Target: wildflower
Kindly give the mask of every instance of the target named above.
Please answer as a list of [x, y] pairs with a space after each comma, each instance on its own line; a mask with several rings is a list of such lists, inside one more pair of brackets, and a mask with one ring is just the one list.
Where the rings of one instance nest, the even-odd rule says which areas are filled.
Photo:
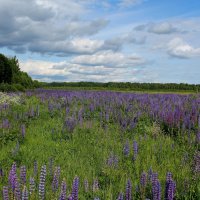
[[79, 178], [77, 177], [75, 177], [73, 181], [72, 192], [72, 196], [73, 200], [78, 200], [78, 196], [79, 182]]
[[130, 179], [128, 179], [126, 187], [126, 200], [132, 200], [132, 187]]
[[41, 200], [44, 200], [45, 198], [45, 187], [46, 173], [46, 165], [42, 166], [42, 167], [40, 175], [39, 191], [39, 196]]

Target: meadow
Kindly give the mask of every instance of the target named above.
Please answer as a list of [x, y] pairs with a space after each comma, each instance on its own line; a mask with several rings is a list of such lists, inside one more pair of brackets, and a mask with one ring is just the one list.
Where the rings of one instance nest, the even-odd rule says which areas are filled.
[[69, 199], [76, 200], [92, 200], [96, 199], [107, 200], [129, 200], [136, 199], [165, 200], [181, 199], [196, 200], [200, 199], [200, 94], [157, 94], [105, 91], [74, 91], [38, 89], [33, 91], [28, 91], [24, 93], [0, 94], [0, 199], [6, 200], [10, 199], [51, 200], [65, 200]]

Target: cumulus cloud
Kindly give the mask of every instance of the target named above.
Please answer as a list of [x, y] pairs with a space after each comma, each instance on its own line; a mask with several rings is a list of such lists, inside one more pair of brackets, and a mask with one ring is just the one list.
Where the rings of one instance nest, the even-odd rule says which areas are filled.
[[96, 52], [102, 48], [104, 44], [104, 42], [100, 40], [93, 40], [85, 38], [76, 38], [71, 40], [65, 41], [57, 41], [53, 43], [42, 41], [30, 44], [29, 49], [32, 52], [38, 52], [52, 54], [59, 56], [64, 56], [62, 57], [70, 56], [73, 54], [91, 54]]
[[200, 48], [196, 48], [192, 46], [180, 38], [177, 37], [177, 38], [172, 39], [168, 44], [168, 54], [171, 56], [180, 58], [184, 58], [186, 59], [191, 58], [196, 56], [200, 57]]
[[74, 63], [91, 66], [105, 66], [108, 68], [121, 68], [134, 67], [140, 65], [145, 64], [146, 61], [140, 57], [139, 56], [131, 55], [125, 55], [121, 53], [117, 52], [109, 51], [102, 51], [100, 52], [95, 53], [97, 54], [89, 55], [81, 55], [76, 57], [71, 61]]
[[146, 64], [146, 61], [142, 58], [138, 56], [134, 55], [123, 55], [125, 54], [109, 51], [101, 51], [91, 55], [84, 55], [73, 57], [71, 60], [59, 62], [54, 62], [40, 61], [28, 60], [20, 63], [21, 69], [29, 73], [33, 78], [40, 80], [45, 80], [52, 81], [50, 80], [63, 81], [83, 81], [81, 80], [90, 81], [100, 81], [104, 82], [109, 81], [127, 81], [126, 78], [129, 77], [128, 81], [133, 81], [138, 71], [138, 67], [142, 69], [142, 66]]
[[145, 44], [146, 40], [146, 37], [144, 36], [136, 36], [132, 31], [124, 35], [120, 36], [105, 40], [104, 42], [103, 49], [110, 49], [116, 51], [117, 51], [121, 50], [124, 45], [133, 45], [131, 44], [141, 45]]
[[[97, 33], [108, 25], [108, 21], [104, 19], [85, 20], [81, 19], [81, 15], [88, 12], [87, 10], [86, 1], [58, 0], [59, 1], [47, 0], [14, 0], [16, 1], [8, 0], [6, 1], [0, 0], [0, 47], [6, 47], [13, 50], [18, 53], [23, 53], [27, 51], [42, 53], [53, 53], [58, 51], [62, 54], [71, 53], [70, 48], [72, 48], [72, 52], [81, 53], [89, 51], [84, 43], [85, 40], [80, 41], [79, 38], [85, 36], [89, 37]], [[94, 46], [88, 38], [88, 47], [91, 47], [92, 51]], [[75, 44], [79, 39], [80, 45]]]

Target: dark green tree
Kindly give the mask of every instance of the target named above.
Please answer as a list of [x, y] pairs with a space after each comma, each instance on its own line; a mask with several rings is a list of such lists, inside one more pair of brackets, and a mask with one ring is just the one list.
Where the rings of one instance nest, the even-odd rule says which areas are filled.
[[9, 59], [5, 56], [2, 54], [0, 54], [0, 83], [9, 83], [9, 85], [12, 81], [12, 74], [13, 76], [12, 68], [9, 62]]

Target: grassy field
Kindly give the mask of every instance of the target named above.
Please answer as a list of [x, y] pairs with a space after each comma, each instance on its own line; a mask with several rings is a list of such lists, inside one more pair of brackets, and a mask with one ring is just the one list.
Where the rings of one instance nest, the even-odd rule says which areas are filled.
[[195, 94], [197, 93], [193, 90], [141, 90], [133, 89], [119, 88], [114, 88], [96, 87], [44, 87], [45, 89], [54, 90], [58, 90], [75, 91], [83, 91], [81, 90], [88, 91], [105, 91], [122, 92], [140, 93], [159, 94], [157, 93], [162, 94]]
[[[120, 199], [120, 193], [124, 195], [124, 199], [196, 199], [200, 198], [200, 163], [199, 144], [200, 140], [198, 132], [199, 128], [199, 95], [167, 95], [163, 94], [155, 95], [116, 93], [112, 92], [78, 91], [71, 92], [59, 91], [37, 91], [19, 95], [19, 99], [7, 105], [2, 103], [0, 107], [0, 179], [0, 191], [4, 192], [4, 198], [7, 191], [10, 198], [20, 199], [27, 193], [30, 199], [66, 199], [71, 195], [73, 199], [90, 199], [113, 200]], [[189, 115], [191, 122], [188, 127], [187, 120]], [[170, 116], [174, 116], [172, 123], [169, 119]], [[180, 108], [180, 118], [176, 112]], [[163, 119], [159, 110], [163, 110]], [[34, 180], [34, 184], [30, 184], [30, 179]], [[47, 168], [41, 172], [42, 166]], [[15, 170], [15, 163], [18, 168]], [[160, 108], [155, 109], [156, 105]]]

